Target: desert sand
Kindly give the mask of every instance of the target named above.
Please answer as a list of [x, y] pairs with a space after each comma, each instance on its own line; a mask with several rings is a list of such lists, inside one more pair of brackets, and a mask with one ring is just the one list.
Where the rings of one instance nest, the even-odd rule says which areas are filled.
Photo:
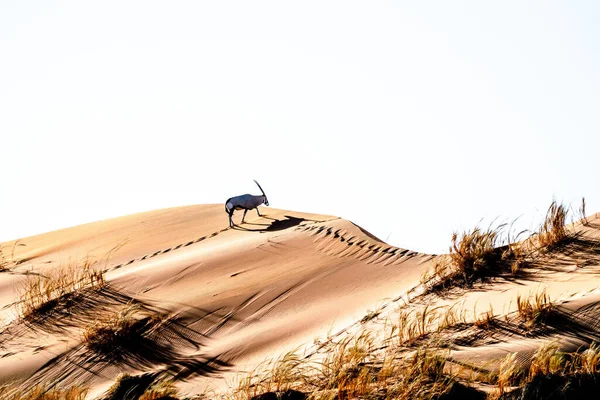
[[[351, 222], [337, 217], [261, 207], [262, 218], [250, 210], [245, 222], [230, 229], [222, 204], [187, 206], [147, 212], [54, 231], [1, 244], [7, 265], [0, 275], [0, 301], [2, 329], [0, 333], [0, 383], [11, 383], [20, 387], [81, 385], [89, 388], [88, 398], [99, 398], [121, 373], [173, 378], [182, 398], [208, 393], [225, 393], [256, 365], [295, 349], [303, 355], [318, 355], [321, 344], [366, 328], [385, 336], [390, 324], [398, 319], [399, 310], [416, 314], [426, 308], [440, 312], [452, 306], [462, 314], [463, 322], [442, 334], [452, 339], [448, 357], [457, 365], [465, 364], [494, 369], [507, 354], [513, 353], [525, 365], [542, 342], [555, 342], [565, 351], [578, 351], [599, 339], [598, 304], [600, 297], [600, 216], [589, 216], [587, 225], [577, 221], [569, 229], [575, 240], [555, 251], [543, 254], [521, 274], [479, 282], [470, 288], [457, 288], [441, 293], [426, 293], [421, 276], [432, 268], [438, 256], [390, 246]], [[75, 269], [86, 263], [103, 272], [105, 285], [86, 288], [84, 284], [69, 301], [28, 319], [19, 314], [25, 283], [70, 266]], [[139, 343], [116, 354], [100, 354], [85, 344], [84, 330], [109, 314], [135, 304], [140, 315], [161, 315], [161, 323]], [[524, 297], [543, 291], [548, 295], [562, 319], [537, 330], [509, 329], [517, 311], [516, 295]], [[473, 321], [488, 311], [496, 322], [489, 330], [473, 325]]]

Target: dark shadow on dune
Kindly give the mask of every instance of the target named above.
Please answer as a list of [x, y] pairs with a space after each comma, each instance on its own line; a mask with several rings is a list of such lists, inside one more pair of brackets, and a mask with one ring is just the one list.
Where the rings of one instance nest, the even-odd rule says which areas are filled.
[[62, 296], [50, 302], [33, 315], [23, 319], [17, 319], [0, 332], [0, 352], [21, 343], [26, 343], [32, 339], [36, 339], [40, 333], [63, 335], [74, 327], [86, 326], [96, 321], [98, 316], [117, 306], [122, 306], [126, 304], [137, 304], [144, 308], [152, 309], [151, 306], [122, 293], [108, 285], [101, 288], [85, 288]]
[[107, 395], [106, 395], [98, 400], [137, 400], [156, 380], [156, 374], [143, 374], [137, 376], [125, 375], [119, 378], [115, 383]]
[[135, 371], [155, 370], [162, 366], [161, 372], [153, 375], [150, 382], [161, 377], [171, 376], [181, 380], [196, 376], [207, 376], [215, 374], [231, 366], [228, 362], [222, 360], [217, 356], [208, 356], [203, 353], [204, 341], [208, 338], [204, 334], [188, 327], [190, 322], [178, 316], [167, 318], [158, 314], [137, 320], [133, 329], [128, 332], [128, 337], [112, 342], [106, 347], [90, 346], [84, 342], [70, 349], [47, 362], [32, 376], [23, 383], [29, 387], [50, 383], [58, 385], [64, 382], [82, 380], [91, 376], [116, 376], [115, 371]]
[[545, 400], [564, 400], [595, 399], [599, 399], [600, 383], [600, 374], [595, 373], [591, 374], [578, 374], [566, 376], [560, 374], [538, 375], [523, 386], [504, 394], [499, 397], [500, 400], [544, 399]]
[[[425, 289], [424, 295], [434, 294], [442, 298], [450, 300], [461, 298], [467, 289], [470, 292], [484, 292], [489, 290], [489, 283], [508, 282], [518, 285], [525, 285], [525, 281], [535, 281], [536, 279], [534, 264], [529, 262], [521, 267], [515, 273], [511, 272], [511, 263], [513, 259], [497, 261], [494, 267], [481, 274], [471, 277], [472, 281], [465, 281], [461, 274], [437, 282], [429, 283]], [[502, 248], [496, 250], [501, 254]]]
[[[223, 353], [210, 352], [206, 343], [214, 334], [230, 323], [251, 324], [269, 311], [291, 291], [296, 289], [297, 285], [262, 298], [264, 294], [260, 292], [241, 297], [235, 302], [235, 306], [220, 307], [211, 311], [179, 304], [185, 311], [171, 315], [168, 310], [148, 302], [143, 302], [109, 285], [102, 288], [81, 290], [62, 299], [50, 310], [29, 321], [17, 320], [11, 328], [0, 333], [0, 349], [6, 353], [18, 348], [29, 353], [44, 333], [71, 339], [70, 348], [55, 345], [54, 351], [45, 353], [51, 356], [60, 352], [22, 382], [21, 388], [26, 389], [41, 385], [48, 387], [63, 386], [76, 382], [113, 381], [119, 373], [125, 372], [136, 375], [150, 373], [148, 382], [169, 377], [181, 380], [217, 375], [231, 366], [231, 362], [242, 349], [236, 348]], [[134, 310], [127, 318], [126, 331], [121, 330], [122, 324], [105, 324], [121, 310], [130, 308]], [[111, 339], [110, 333], [114, 331], [117, 338]], [[101, 334], [97, 336], [99, 327]], [[79, 342], [72, 343], [79, 338]]]
[[284, 220], [280, 220], [264, 216], [261, 218], [273, 221], [270, 224], [244, 223], [244, 225], [253, 225], [262, 226], [262, 228], [253, 229], [247, 228], [244, 226], [235, 225], [232, 229], [237, 230], [255, 232], [270, 232], [279, 231], [291, 228], [297, 226], [301, 223], [308, 220], [303, 218], [299, 218], [291, 216], [286, 215]]
[[[61, 335], [71, 334], [74, 330], [91, 325], [101, 317], [126, 306], [136, 306], [148, 314], [160, 316], [168, 314], [168, 310], [135, 298], [120, 291], [110, 285], [99, 288], [85, 288], [63, 296], [52, 303], [52, 307], [47, 306], [44, 310], [27, 319], [17, 319], [0, 332], [0, 355], [12, 353], [14, 348], [25, 346], [29, 346], [32, 340], [36, 341], [40, 334]], [[180, 322], [197, 326], [197, 331], [210, 335], [218, 330], [225, 324], [231, 321], [236, 322], [235, 315], [237, 309], [229, 310], [216, 309], [210, 310], [183, 304], [183, 306], [187, 311], [179, 317]], [[239, 307], [244, 307], [247, 302], [242, 302]]]
[[[447, 347], [451, 348], [455, 346], [474, 347], [483, 346], [503, 341], [508, 337], [517, 338], [530, 338], [536, 340], [543, 338], [559, 337], [564, 345], [568, 343], [585, 343], [589, 344], [600, 342], [600, 322], [594, 317], [598, 314], [595, 309], [600, 309], [600, 301], [587, 305], [575, 311], [564, 306], [555, 306], [543, 322], [539, 322], [533, 326], [526, 326], [516, 315], [508, 320], [495, 319], [487, 328], [481, 329], [476, 328], [470, 323], [459, 324], [447, 330], [444, 336], [447, 340]], [[415, 345], [423, 345], [428, 338], [424, 338]], [[460, 337], [456, 336], [461, 333], [465, 334]], [[567, 349], [573, 351], [578, 349]]]
[[100, 314], [117, 306], [128, 304], [137, 304], [145, 308], [152, 309], [150, 305], [138, 300], [119, 291], [109, 285], [99, 288], [86, 288], [67, 294], [56, 300], [49, 306], [34, 316], [25, 320], [25, 324], [34, 329], [38, 329], [50, 333], [59, 333], [72, 326], [80, 326], [94, 322]]
[[566, 255], [574, 259], [579, 267], [584, 267], [590, 265], [596, 265], [600, 264], [600, 241], [595, 239], [576, 236], [567, 241], [563, 246], [563, 250]]
[[[113, 379], [120, 373], [125, 371], [134, 374], [150, 370], [162, 372], [150, 376], [150, 382], [167, 377], [184, 380], [200, 376], [215, 375], [231, 366], [228, 361], [231, 357], [225, 354], [207, 354], [205, 341], [228, 322], [236, 320], [236, 314], [246, 306], [256, 295], [240, 300], [239, 306], [228, 309], [205, 310], [195, 307], [176, 315], [169, 315], [166, 310], [122, 293], [110, 286], [99, 289], [82, 290], [63, 299], [49, 312], [30, 321], [18, 321], [0, 334], [0, 349], [7, 355], [16, 348], [31, 349], [33, 343], [38, 342], [41, 331], [56, 336], [72, 337], [81, 334], [81, 343], [69, 348], [47, 362], [21, 384], [23, 389], [34, 387], [38, 385], [52, 386], [67, 384], [77, 381], [88, 381], [97, 377], [102, 380]], [[85, 328], [114, 314], [116, 310], [133, 306], [137, 310], [126, 334], [100, 345], [84, 337]]]
[[[69, 306], [70, 315], [55, 332], [48, 326], [57, 323], [58, 311], [36, 322], [38, 328], [33, 328], [33, 323], [28, 323], [29, 342], [41, 328], [56, 334], [82, 332], [82, 341], [47, 362], [21, 384], [24, 389], [40, 385], [51, 386], [68, 384], [72, 382], [88, 382], [93, 379], [112, 380], [122, 371], [137, 375], [149, 371], [161, 371], [147, 374], [142, 386], [167, 377], [179, 380], [186, 380], [201, 376], [214, 376], [231, 367], [231, 360], [235, 358], [237, 349], [230, 349], [228, 353], [214, 354], [207, 351], [206, 341], [216, 332], [229, 322], [237, 320], [238, 314], [254, 301], [260, 293], [241, 299], [236, 307], [209, 311], [194, 307], [175, 315], [170, 315], [165, 311], [148, 303], [141, 302], [119, 292], [112, 287], [78, 295], [80, 303]], [[89, 331], [82, 329], [96, 321], [101, 321], [124, 307], [130, 307], [133, 303], [138, 311], [134, 313], [125, 335], [119, 332], [119, 338], [113, 339], [90, 340]], [[267, 310], [274, 300], [270, 300], [256, 311]], [[89, 334], [84, 340], [83, 331]]]
[[571, 234], [547, 250], [547, 252], [533, 262], [538, 266], [553, 271], [560, 271], [566, 266], [572, 266], [574, 262], [582, 266], [589, 264], [596, 264], [600, 263], [600, 240], [592, 238], [586, 237], [580, 231], [579, 233]]
[[600, 308], [600, 302], [594, 302], [579, 309], [574, 312], [566, 307], [558, 306], [555, 308], [546, 322], [546, 325], [552, 328], [556, 331], [562, 334], [564, 333], [588, 343], [596, 342], [600, 342], [600, 323], [596, 317], [598, 312], [588, 312], [590, 308]]

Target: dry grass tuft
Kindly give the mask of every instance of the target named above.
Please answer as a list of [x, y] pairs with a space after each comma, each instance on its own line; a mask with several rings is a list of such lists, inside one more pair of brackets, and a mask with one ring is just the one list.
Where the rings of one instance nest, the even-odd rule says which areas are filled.
[[517, 233], [513, 233], [513, 225], [516, 221], [515, 219], [509, 226], [506, 232], [506, 239], [505, 241], [506, 245], [502, 253], [502, 259], [505, 263], [509, 263], [511, 274], [515, 275], [527, 265], [531, 261], [532, 251], [529, 241], [523, 241], [520, 239], [522, 235], [527, 233], [527, 230], [523, 230]]
[[[415, 342], [434, 330], [436, 324], [440, 318], [438, 309], [432, 309], [427, 304], [424, 308], [414, 311], [399, 310], [397, 324], [393, 325], [391, 334], [397, 341], [397, 346], [409, 346], [414, 344]], [[442, 323], [446, 322], [449, 323], [458, 317], [454, 309], [447, 309]], [[437, 324], [438, 329], [442, 329], [439, 324]]]
[[549, 207], [545, 218], [541, 225], [538, 235], [536, 237], [537, 243], [540, 248], [551, 249], [561, 244], [568, 236], [566, 225], [568, 210], [566, 206], [558, 203], [554, 200]]
[[146, 313], [137, 305], [129, 305], [112, 314], [100, 319], [96, 322], [86, 328], [83, 334], [83, 339], [88, 348], [100, 354], [109, 354], [133, 347], [140, 343], [144, 335], [146, 334], [160, 322], [160, 318]]
[[483, 313], [476, 315], [474, 310], [474, 319], [473, 324], [477, 327], [481, 329], [489, 329], [495, 325], [495, 315], [493, 309], [493, 307], [490, 303], [489, 309]]
[[517, 295], [517, 304], [519, 317], [526, 327], [530, 329], [542, 323], [544, 323], [554, 310], [554, 306], [550, 298], [544, 290], [541, 291], [523, 298], [521, 295]]
[[178, 390], [170, 380], [164, 380], [155, 382], [151, 374], [134, 375], [124, 374], [120, 374], [112, 385], [101, 399], [104, 400], [119, 400], [126, 399], [149, 400], [178, 400]]
[[25, 319], [32, 319], [36, 317], [47, 313], [62, 302], [68, 302], [72, 294], [81, 289], [88, 287], [101, 287], [105, 285], [103, 272], [97, 268], [95, 264], [88, 260], [84, 260], [83, 265], [72, 265], [63, 266], [51, 271], [46, 275], [38, 275], [34, 277], [29, 277], [25, 283], [18, 290], [19, 301], [18, 306], [20, 316]]
[[466, 310], [463, 308], [459, 308], [459, 303], [455, 303], [450, 306], [445, 307], [443, 312], [438, 319], [438, 325], [437, 330], [440, 331], [457, 325], [461, 323], [465, 323], [467, 319], [466, 318]]
[[553, 343], [548, 343], [540, 346], [532, 358], [528, 374], [530, 379], [538, 375], [549, 375], [551, 374], [567, 372], [567, 368], [565, 355], [559, 351], [557, 344]]
[[471, 231], [465, 231], [460, 236], [455, 232], [452, 236], [449, 256], [453, 265], [462, 276], [465, 283], [469, 283], [478, 278], [488, 276], [490, 272], [497, 264], [500, 259], [499, 254], [496, 250], [499, 239], [499, 230], [483, 230], [476, 228]]
[[12, 246], [10, 250], [10, 254], [8, 255], [7, 246], [3, 245], [0, 245], [0, 271], [7, 271], [13, 266], [17, 265], [23, 262], [25, 260], [17, 259], [15, 256], [15, 250], [19, 247], [25, 246], [25, 244], [21, 243], [20, 244], [20, 240], [16, 240]]
[[600, 349], [596, 343], [592, 343], [589, 348], [582, 352], [566, 353], [560, 352], [557, 343], [548, 343], [540, 346], [532, 358], [532, 362], [528, 372], [528, 379], [531, 380], [535, 377], [541, 375], [550, 375], [555, 374], [565, 376], [569, 376], [596, 375], [600, 373]]
[[470, 231], [465, 231], [460, 234], [453, 233], [448, 255], [438, 257], [434, 262], [433, 271], [426, 272], [421, 278], [421, 283], [425, 285], [429, 291], [435, 291], [454, 286], [470, 286], [478, 280], [482, 281], [491, 276], [498, 275], [506, 269], [508, 254], [499, 247], [502, 241], [501, 233], [505, 225], [501, 225], [495, 229], [483, 230], [477, 227]]
[[600, 350], [594, 342], [590, 347], [582, 352], [566, 353], [560, 352], [557, 343], [545, 343], [540, 346], [531, 358], [531, 364], [527, 367], [521, 367], [516, 359], [516, 353], [509, 354], [502, 362], [500, 366], [496, 384], [498, 389], [497, 397], [503, 398], [503, 394], [507, 393], [509, 388], [519, 387], [515, 395], [510, 396], [510, 398], [581, 398], [582, 394], [598, 391], [598, 382], [600, 378]]
[[445, 372], [445, 366], [447, 362], [447, 357], [440, 353], [428, 350], [418, 350], [411, 356], [405, 359], [397, 360], [392, 373], [388, 373], [389, 379], [382, 381], [377, 387], [377, 392], [371, 390], [371, 394], [376, 394], [385, 393], [387, 398], [400, 399], [404, 400], [413, 399], [426, 399], [439, 398], [449, 393], [454, 389], [458, 382], [455, 376]]
[[499, 372], [497, 378], [497, 385], [500, 396], [501, 395], [506, 392], [508, 388], [518, 385], [523, 379], [525, 375], [525, 372], [523, 368], [519, 366], [516, 358], [518, 353], [509, 353], [502, 361], [499, 368]]
[[576, 353], [571, 363], [571, 368], [576, 367], [580, 372], [588, 374], [595, 374], [600, 373], [600, 347], [596, 343], [592, 343], [590, 347], [584, 351], [580, 353]]
[[320, 371], [321, 379], [324, 384], [324, 389], [336, 389], [344, 392], [351, 397], [362, 395], [368, 391], [369, 384], [373, 378], [373, 370], [372, 366], [369, 362], [374, 348], [374, 342], [370, 333], [363, 330], [360, 334], [354, 337], [349, 337], [336, 344], [332, 350], [327, 354], [320, 366]]
[[258, 366], [252, 371], [240, 380], [231, 397], [235, 399], [244, 400], [250, 399], [261, 394], [271, 392], [276, 392], [280, 393], [290, 390], [300, 390], [305, 388], [310, 375], [309, 371], [314, 371], [314, 367], [309, 366], [306, 360], [301, 357], [296, 351], [290, 351], [278, 359], [266, 362]]

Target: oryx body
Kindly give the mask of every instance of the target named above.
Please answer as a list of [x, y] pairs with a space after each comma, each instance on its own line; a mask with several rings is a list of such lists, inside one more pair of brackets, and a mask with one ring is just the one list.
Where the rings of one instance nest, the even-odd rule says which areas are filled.
[[248, 210], [256, 209], [258, 215], [261, 216], [258, 207], [264, 203], [267, 207], [269, 203], [266, 195], [256, 180], [254, 181], [262, 192], [262, 195], [256, 195], [246, 194], [233, 197], [228, 199], [225, 203], [225, 210], [229, 216], [229, 223], [231, 228], [234, 225], [232, 219], [233, 214], [235, 210], [245, 210], [242, 218], [242, 223], [244, 222], [245, 216]]

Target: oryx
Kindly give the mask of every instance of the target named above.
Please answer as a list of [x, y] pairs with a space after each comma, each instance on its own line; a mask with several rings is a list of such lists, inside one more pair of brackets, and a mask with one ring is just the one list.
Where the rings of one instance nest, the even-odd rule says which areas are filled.
[[229, 223], [231, 228], [234, 225], [232, 219], [233, 214], [235, 210], [239, 210], [243, 209], [244, 211], [242, 222], [243, 223], [246, 214], [248, 210], [255, 209], [260, 217], [261, 215], [258, 208], [262, 203], [269, 207], [269, 203], [265, 193], [259, 184], [255, 179], [254, 181], [262, 192], [262, 195], [256, 195], [246, 194], [233, 197], [228, 199], [225, 203], [225, 210], [229, 216]]

